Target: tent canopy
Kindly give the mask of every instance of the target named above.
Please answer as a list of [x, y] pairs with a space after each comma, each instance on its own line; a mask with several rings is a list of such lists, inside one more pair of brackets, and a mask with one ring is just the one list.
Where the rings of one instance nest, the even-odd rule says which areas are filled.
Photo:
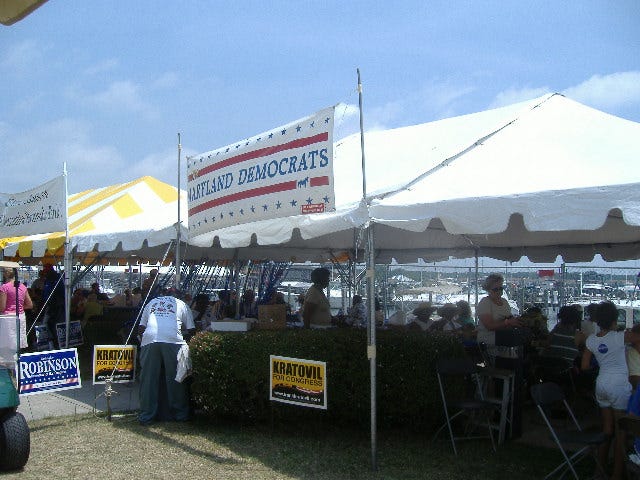
[[[369, 214], [376, 227], [376, 247], [380, 260], [394, 257], [399, 260], [432, 259], [446, 253], [462, 257], [475, 254], [513, 261], [525, 256], [534, 261], [551, 261], [559, 254], [567, 261], [589, 261], [597, 252], [607, 260], [619, 260], [640, 257], [640, 171], [635, 166], [640, 158], [640, 124], [612, 116], [577, 103], [556, 93], [530, 101], [493, 110], [411, 127], [416, 140], [424, 143], [430, 154], [404, 166], [422, 173], [395, 192], [377, 195], [371, 199]], [[403, 148], [399, 135], [393, 140], [389, 139], [389, 147]]]
[[[73, 251], [76, 256], [98, 252], [117, 258], [133, 254], [146, 258], [161, 258], [166, 246], [176, 238], [177, 211], [178, 197], [177, 189], [152, 177], [146, 176], [129, 182], [86, 191], [68, 196], [68, 215], [70, 242]], [[29, 257], [39, 258], [47, 256], [63, 257], [65, 232], [49, 233], [24, 237], [0, 239], [0, 248], [4, 249], [5, 256], [15, 257], [27, 262]], [[186, 219], [187, 214], [185, 193], [182, 191], [181, 208], [181, 219]], [[186, 238], [186, 228], [182, 226], [182, 236]]]

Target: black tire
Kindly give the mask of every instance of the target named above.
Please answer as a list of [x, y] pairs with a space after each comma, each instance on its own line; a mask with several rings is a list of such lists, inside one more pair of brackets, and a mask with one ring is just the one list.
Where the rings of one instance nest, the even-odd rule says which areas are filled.
[[21, 469], [27, 462], [30, 452], [30, 433], [28, 425], [23, 415], [17, 412], [11, 412], [3, 417], [0, 429], [0, 469], [5, 470], [14, 470]]

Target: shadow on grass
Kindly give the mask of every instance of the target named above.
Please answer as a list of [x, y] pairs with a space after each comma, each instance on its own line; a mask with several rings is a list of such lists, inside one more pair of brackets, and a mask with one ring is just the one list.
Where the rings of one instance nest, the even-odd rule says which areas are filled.
[[[378, 431], [376, 450], [377, 472], [372, 471], [373, 457], [369, 430], [359, 429], [325, 424], [321, 421], [308, 421], [301, 425], [282, 418], [269, 425], [241, 425], [220, 420], [214, 422], [206, 417], [197, 417], [190, 423], [157, 423], [150, 427], [141, 427], [135, 422], [114, 422], [115, 426], [139, 435], [155, 439], [167, 445], [193, 455], [203, 456], [217, 462], [234, 462], [227, 458], [192, 445], [210, 441], [241, 459], [256, 461], [281, 475], [302, 479], [459, 479], [500, 479], [508, 478], [529, 479], [542, 478], [562, 460], [557, 450], [513, 442], [503, 445], [494, 454], [488, 441], [468, 441], [458, 443], [459, 456], [454, 455], [446, 432], [432, 443], [430, 434], [419, 434], [403, 431]], [[584, 471], [593, 471], [590, 463], [584, 461]]]

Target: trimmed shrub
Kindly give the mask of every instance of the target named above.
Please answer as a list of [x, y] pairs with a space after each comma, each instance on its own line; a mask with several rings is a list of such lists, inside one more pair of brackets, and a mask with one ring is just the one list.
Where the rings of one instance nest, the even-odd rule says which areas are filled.
[[[354, 329], [331, 329], [327, 330], [305, 330], [199, 333], [190, 342], [193, 371], [192, 395], [197, 406], [207, 415], [249, 422], [261, 422], [283, 418], [288, 422], [318, 419], [336, 424], [368, 425], [370, 420], [370, 367], [367, 357], [366, 332]], [[464, 355], [464, 349], [456, 339], [448, 335], [429, 335], [407, 332], [377, 331], [377, 416], [380, 427], [409, 427], [420, 430], [439, 426], [442, 420], [442, 410], [434, 364], [438, 358]], [[328, 410], [307, 408], [269, 401], [269, 355], [274, 355], [326, 362]]]

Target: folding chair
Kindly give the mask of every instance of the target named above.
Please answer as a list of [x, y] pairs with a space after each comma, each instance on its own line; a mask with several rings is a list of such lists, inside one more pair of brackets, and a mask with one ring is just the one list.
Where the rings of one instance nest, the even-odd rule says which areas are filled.
[[[618, 419], [618, 426], [626, 435], [628, 443], [633, 443], [636, 437], [640, 437], [640, 417], [635, 417], [625, 416]], [[636, 461], [640, 462], [640, 455], [634, 452], [626, 458], [626, 463], [627, 479], [640, 479], [640, 465], [631, 459], [634, 454]]]
[[[482, 396], [482, 390], [478, 375], [478, 367], [470, 358], [452, 358], [439, 360], [436, 367], [438, 380], [446, 421], [436, 432], [433, 437], [432, 442], [443, 429], [447, 427], [455, 455], [457, 455], [456, 440], [469, 439], [490, 438], [493, 450], [496, 451], [491, 422], [491, 415], [498, 409], [494, 402], [486, 401]], [[467, 420], [464, 431], [464, 435], [456, 436], [453, 431], [452, 420], [465, 415]], [[487, 427], [488, 435], [472, 435], [479, 426]], [[454, 378], [459, 378], [462, 382], [455, 382]], [[455, 396], [448, 400], [447, 396]]]
[[[559, 473], [558, 479], [562, 477], [570, 470], [576, 480], [580, 479], [575, 469], [576, 464], [591, 453], [595, 459], [597, 467], [605, 478], [607, 477], [597, 458], [597, 447], [608, 439], [603, 432], [583, 432], [565, 397], [563, 390], [558, 384], [551, 382], [532, 385], [530, 390], [532, 398], [549, 430], [552, 437], [562, 454], [564, 461], [544, 478], [546, 480]], [[551, 423], [548, 415], [550, 408], [562, 403], [575, 426], [575, 430], [556, 430]], [[571, 454], [567, 447], [578, 447], [575, 452]]]

